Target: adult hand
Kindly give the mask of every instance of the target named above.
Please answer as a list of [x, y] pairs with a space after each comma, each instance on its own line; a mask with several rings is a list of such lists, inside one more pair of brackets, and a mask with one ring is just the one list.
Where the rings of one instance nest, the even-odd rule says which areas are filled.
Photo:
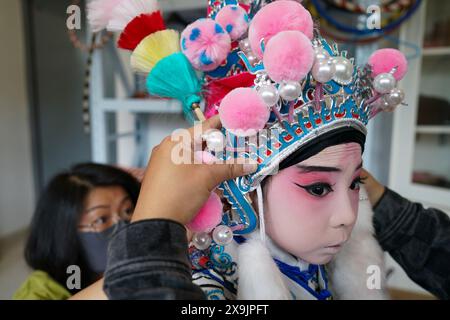
[[[158, 146], [153, 149], [145, 175], [132, 221], [156, 218], [161, 218], [174, 220], [184, 225], [191, 220], [207, 200], [210, 194], [221, 182], [254, 172], [257, 168], [256, 163], [250, 164], [222, 163], [202, 164], [176, 164], [173, 159], [174, 151], [180, 149], [180, 142], [167, 137]], [[201, 143], [201, 135], [211, 129], [217, 129], [221, 126], [219, 117], [215, 116], [196, 126], [188, 129], [190, 140], [187, 147], [183, 152], [188, 152], [188, 158], [193, 159], [194, 144]]]
[[378, 203], [385, 191], [385, 186], [379, 183], [369, 172], [364, 169], [362, 169], [361, 176], [364, 182], [364, 187], [366, 188], [371, 205], [374, 206]]

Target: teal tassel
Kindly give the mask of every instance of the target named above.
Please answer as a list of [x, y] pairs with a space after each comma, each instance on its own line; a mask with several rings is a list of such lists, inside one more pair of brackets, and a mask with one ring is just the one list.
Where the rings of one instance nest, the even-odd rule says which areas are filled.
[[200, 103], [201, 99], [200, 95], [201, 87], [201, 83], [187, 58], [180, 52], [170, 55], [159, 61], [148, 75], [147, 80], [147, 88], [149, 93], [156, 96], [176, 99], [182, 102], [184, 115], [189, 123], [193, 124], [195, 119], [191, 107], [193, 103]]

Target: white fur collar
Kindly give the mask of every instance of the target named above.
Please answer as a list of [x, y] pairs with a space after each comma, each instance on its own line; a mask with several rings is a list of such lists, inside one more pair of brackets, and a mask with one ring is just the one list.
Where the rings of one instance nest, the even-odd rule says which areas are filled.
[[[330, 282], [333, 288], [333, 292], [338, 299], [342, 299], [355, 300], [359, 299], [366, 300], [376, 300], [389, 299], [386, 284], [386, 270], [384, 254], [378, 242], [374, 237], [373, 216], [373, 211], [365, 189], [361, 186], [360, 197], [364, 199], [359, 202], [359, 207], [358, 218], [350, 239], [335, 258], [329, 265]], [[379, 289], [369, 289], [372, 285], [371, 280], [379, 275]]]

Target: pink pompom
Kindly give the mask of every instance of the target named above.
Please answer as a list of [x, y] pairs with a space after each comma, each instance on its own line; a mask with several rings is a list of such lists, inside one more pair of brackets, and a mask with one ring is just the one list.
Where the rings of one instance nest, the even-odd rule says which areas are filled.
[[278, 33], [282, 31], [293, 30], [303, 32], [309, 39], [313, 39], [313, 21], [311, 15], [301, 4], [294, 1], [284, 0], [270, 3], [259, 10], [259, 11], [253, 18], [249, 28], [249, 40], [252, 50], [260, 59], [262, 58], [261, 41], [263, 39], [266, 46], [267, 46], [271, 38]]
[[238, 5], [227, 5], [220, 10], [216, 16], [215, 21], [219, 23], [229, 34], [232, 40], [237, 40], [241, 38], [246, 32], [249, 26], [249, 18], [246, 11]]
[[210, 71], [215, 69], [225, 61], [231, 49], [231, 40], [229, 35], [222, 27], [222, 26], [211, 19], [200, 19], [189, 25], [182, 33], [181, 38], [181, 47], [182, 51], [191, 63], [194, 68], [203, 71]]
[[270, 116], [269, 110], [263, 100], [255, 90], [251, 88], [238, 88], [233, 90], [225, 96], [220, 105], [219, 114], [222, 125], [231, 132], [239, 136], [246, 136], [255, 134], [257, 130], [263, 129]]
[[307, 75], [313, 66], [314, 58], [314, 52], [311, 41], [302, 33], [298, 31], [283, 31], [274, 36], [268, 44], [265, 51], [263, 60], [265, 68], [270, 78], [274, 81], [279, 83], [283, 81], [300, 81]]
[[372, 67], [373, 78], [382, 73], [389, 73], [395, 67], [397, 67], [397, 70], [394, 74], [395, 79], [398, 81], [402, 79], [406, 75], [408, 68], [408, 63], [406, 58], [404, 54], [398, 50], [389, 48], [384, 49], [380, 49], [376, 51], [370, 56], [368, 64]]
[[196, 232], [209, 232], [213, 229], [220, 223], [222, 219], [223, 205], [219, 196], [215, 193], [211, 192], [210, 196], [207, 201], [199, 211], [192, 221], [187, 224], [187, 226], [191, 231]]

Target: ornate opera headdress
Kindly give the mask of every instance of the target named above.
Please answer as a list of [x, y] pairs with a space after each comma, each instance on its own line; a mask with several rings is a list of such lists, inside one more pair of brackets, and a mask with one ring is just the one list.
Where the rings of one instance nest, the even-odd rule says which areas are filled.
[[[407, 61], [403, 54], [393, 49], [382, 49], [374, 52], [365, 66], [357, 67], [344, 51], [339, 51], [337, 45], [321, 38], [309, 12], [298, 1], [288, 0], [274, 1], [264, 5], [263, 1], [209, 0], [208, 18], [195, 21], [180, 34], [172, 30], [166, 30], [160, 14], [155, 7], [155, 1], [137, 0], [119, 0], [111, 25], [122, 31], [118, 46], [132, 51], [131, 63], [135, 70], [148, 74], [147, 87], [151, 95], [176, 98], [182, 101], [187, 119], [192, 120], [195, 114], [200, 121], [204, 119], [198, 103], [203, 99], [206, 105], [205, 114], [209, 116], [219, 113], [223, 127], [221, 135], [216, 132], [207, 137], [209, 151], [221, 159], [241, 157], [254, 159], [259, 163], [258, 170], [253, 174], [223, 183], [219, 188], [231, 206], [231, 210], [222, 216], [218, 197], [213, 195], [190, 226], [197, 233], [212, 231], [217, 244], [228, 244], [233, 234], [245, 234], [256, 230], [258, 219], [248, 194], [254, 190], [260, 191], [260, 184], [266, 176], [308, 158], [330, 145], [352, 141], [364, 145], [368, 121], [381, 111], [392, 111], [404, 101], [403, 92], [396, 87], [397, 81], [403, 78], [407, 70]], [[209, 243], [206, 238], [197, 237], [198, 247], [207, 247]], [[202, 82], [198, 79], [195, 70], [202, 71]], [[255, 134], [263, 131], [255, 143]]]

